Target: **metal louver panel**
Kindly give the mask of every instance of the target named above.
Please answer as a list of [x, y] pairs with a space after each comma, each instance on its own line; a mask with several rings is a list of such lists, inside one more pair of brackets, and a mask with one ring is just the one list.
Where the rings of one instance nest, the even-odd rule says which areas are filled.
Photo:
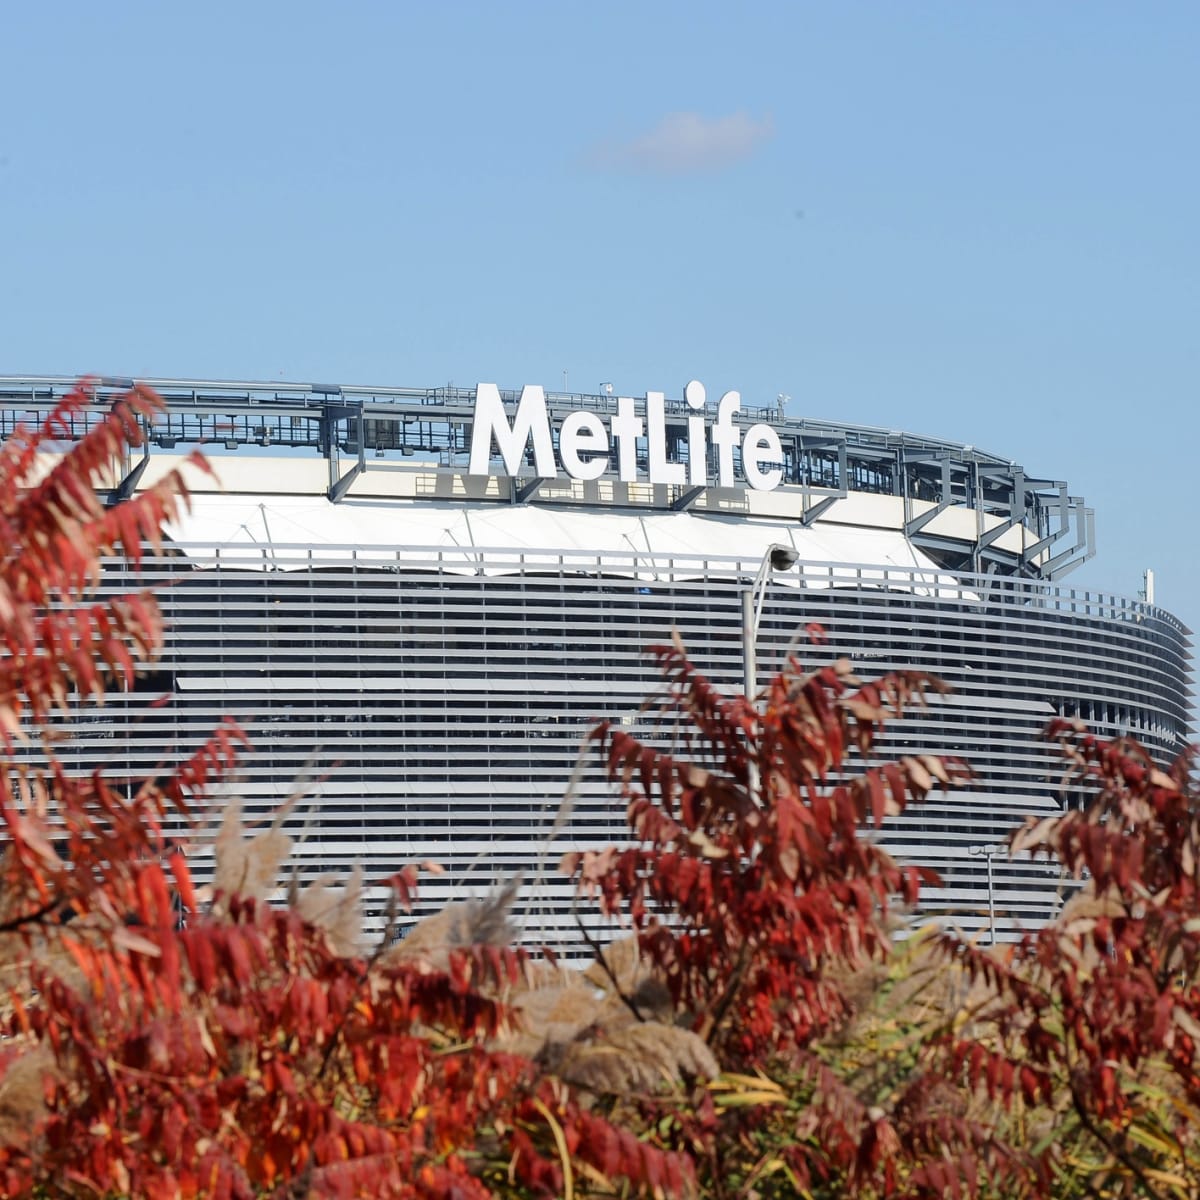
[[[255, 745], [238, 786], [248, 821], [267, 817], [307, 769], [310, 796], [289, 821], [301, 873], [345, 873], [358, 862], [372, 881], [411, 861], [437, 860], [448, 870], [422, 881], [423, 912], [523, 872], [527, 885], [521, 916], [526, 943], [578, 947], [571, 892], [554, 870], [564, 850], [625, 840], [623, 809], [591, 760], [566, 805], [563, 791], [575, 772], [582, 739], [597, 716], [621, 718], [643, 734], [667, 739], [672, 731], [649, 728], [637, 709], [659, 682], [644, 649], [678, 630], [700, 669], [731, 690], [742, 682], [740, 594], [749, 582], [733, 560], [714, 558], [677, 576], [668, 557], [655, 560], [652, 579], [583, 570], [578, 557], [541, 549], [527, 568], [504, 561], [505, 575], [447, 570], [435, 554], [388, 569], [355, 561], [352, 546], [328, 552], [276, 546], [274, 553], [304, 556], [291, 570], [194, 569], [181, 557], [149, 563], [150, 582], [163, 582], [167, 651], [133, 693], [72, 714], [64, 756], [80, 768], [103, 762], [111, 775], [135, 781], [196, 746], [226, 713], [241, 722]], [[885, 829], [885, 842], [903, 857], [939, 869], [945, 886], [926, 895], [925, 910], [975, 932], [987, 925], [987, 865], [979, 849], [1000, 841], [1024, 814], [1053, 811], [1071, 800], [1060, 794], [1056, 756], [1038, 735], [1052, 713], [1079, 715], [1102, 734], [1132, 733], [1165, 758], [1182, 748], [1188, 727], [1188, 632], [1160, 609], [1035, 581], [963, 576], [959, 594], [926, 595], [917, 572], [905, 590], [879, 587], [879, 569], [865, 565], [824, 589], [769, 586], [759, 638], [760, 679], [780, 665], [798, 630], [815, 620], [828, 630], [829, 645], [798, 650], [809, 664], [846, 653], [866, 678], [894, 667], [921, 667], [943, 675], [956, 692], [888, 728], [886, 747], [965, 756], [980, 775], [973, 789], [934, 797]], [[1001, 937], [1052, 912], [1061, 884], [1041, 866], [995, 859], [993, 895]], [[104, 579], [105, 590], [126, 590], [136, 581], [115, 565]], [[380, 922], [381, 892], [369, 891], [372, 922]], [[198, 874], [210, 849], [200, 842]]]

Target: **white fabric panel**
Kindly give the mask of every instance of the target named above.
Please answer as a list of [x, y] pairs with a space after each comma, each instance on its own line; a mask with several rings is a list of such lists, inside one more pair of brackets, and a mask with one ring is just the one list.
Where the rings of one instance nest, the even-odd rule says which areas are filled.
[[[754, 573], [772, 545], [789, 545], [800, 554], [797, 567], [774, 576], [777, 583], [823, 588], [861, 579], [904, 590], [959, 592], [955, 579], [894, 530], [818, 523], [809, 529], [792, 523], [686, 512], [593, 511], [526, 505], [344, 500], [336, 504], [319, 497], [275, 496], [262, 500], [233, 495], [201, 494], [193, 496], [193, 510], [170, 527], [171, 536], [197, 565], [276, 569], [307, 566], [310, 552], [324, 563], [353, 558], [360, 562], [429, 562], [432, 550], [446, 568], [463, 573], [503, 574], [541, 564], [558, 566], [564, 554], [585, 556], [579, 566], [654, 580], [702, 574], [707, 563]], [[893, 578], [885, 568], [899, 567]]]

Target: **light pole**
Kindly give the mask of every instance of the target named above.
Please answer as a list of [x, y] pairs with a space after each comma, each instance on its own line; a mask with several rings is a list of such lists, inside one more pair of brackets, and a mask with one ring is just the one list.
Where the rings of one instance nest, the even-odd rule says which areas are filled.
[[[767, 581], [772, 572], [788, 570], [800, 557], [795, 549], [775, 542], [765, 552], [752, 582], [741, 594], [743, 632], [743, 691], [751, 704], [756, 704], [757, 684], [757, 656], [756, 645]], [[752, 803], [759, 805], [760, 780], [757, 762], [751, 757], [748, 766], [748, 789]]]
[[775, 542], [765, 552], [752, 583], [741, 593], [743, 632], [743, 683], [745, 695], [753, 702], [757, 691], [757, 655], [756, 646], [768, 578], [772, 572], [786, 571], [794, 565], [799, 557], [798, 551], [791, 547]]
[[989, 844], [987, 845], [973, 845], [968, 847], [968, 851], [971, 855], [984, 857], [986, 861], [989, 917], [989, 944], [994, 947], [996, 939], [995, 934], [995, 913], [993, 867], [993, 860], [995, 856], [1005, 854], [1005, 847], [1001, 845]]

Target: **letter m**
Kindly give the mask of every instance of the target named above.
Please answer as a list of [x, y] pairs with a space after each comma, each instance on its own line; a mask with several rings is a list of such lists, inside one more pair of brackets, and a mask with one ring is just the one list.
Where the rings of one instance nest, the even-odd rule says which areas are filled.
[[541, 478], [554, 478], [558, 476], [544, 390], [541, 386], [526, 385], [523, 389], [510, 427], [497, 385], [480, 383], [477, 388], [468, 472], [472, 475], [489, 475], [493, 440], [503, 460], [508, 476], [518, 476], [526, 447], [532, 437], [535, 473]]

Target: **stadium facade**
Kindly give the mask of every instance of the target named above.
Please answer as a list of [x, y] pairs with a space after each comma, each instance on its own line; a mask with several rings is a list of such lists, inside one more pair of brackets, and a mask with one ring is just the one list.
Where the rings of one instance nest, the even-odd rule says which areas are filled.
[[[1093, 551], [1092, 513], [1067, 485], [970, 446], [901, 432], [795, 418], [690, 384], [679, 399], [452, 387], [423, 389], [150, 380], [169, 408], [112, 478], [114, 499], [149, 484], [197, 444], [211, 457], [222, 486], [196, 478], [193, 511], [172, 530], [172, 553], [150, 565], [168, 620], [166, 654], [132, 694], [72, 715], [68, 755], [132, 780], [159, 769], [166, 747], [186, 753], [227, 713], [239, 719], [256, 746], [237, 788], [250, 818], [267, 816], [302, 778], [309, 795], [292, 819], [302, 872], [344, 872], [358, 862], [376, 879], [410, 861], [435, 860], [447, 869], [424, 889], [426, 904], [485, 890], [519, 871], [526, 877], [525, 939], [569, 948], [577, 939], [570, 889], [553, 871], [561, 852], [625, 839], [624, 810], [579, 748], [595, 717], [610, 716], [640, 728], [639, 706], [658, 681], [644, 648], [678, 631], [701, 670], [729, 689], [744, 684], [746, 609], [752, 609], [759, 678], [778, 667], [810, 621], [824, 625], [829, 645], [800, 650], [810, 662], [845, 653], [866, 676], [905, 666], [935, 671], [955, 692], [893, 728], [888, 746], [967, 757], [980, 777], [973, 789], [935, 797], [886, 827], [885, 842], [901, 856], [935, 866], [945, 881], [924, 906], [974, 932], [993, 922], [1001, 937], [1052, 912], [1062, 883], [1044, 867], [1010, 862], [993, 850], [1024, 814], [1056, 812], [1064, 803], [1054, 752], [1038, 735], [1053, 714], [1081, 716], [1104, 736], [1130, 732], [1166, 759], [1182, 749], [1189, 732], [1190, 634], [1173, 616], [1150, 603], [1072, 589], [1062, 581]], [[72, 384], [65, 378], [0, 379], [0, 436], [41, 417]], [[129, 381], [104, 379], [97, 388], [99, 409]], [[135, 582], [114, 566], [102, 586], [122, 590]]]

